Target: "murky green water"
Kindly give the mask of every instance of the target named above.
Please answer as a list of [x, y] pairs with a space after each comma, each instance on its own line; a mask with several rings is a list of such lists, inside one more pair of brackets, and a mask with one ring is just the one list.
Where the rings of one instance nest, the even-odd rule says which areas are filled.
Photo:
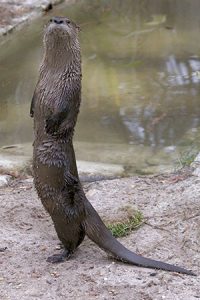
[[29, 117], [29, 107], [37, 76], [42, 53], [42, 27], [51, 14], [58, 15], [67, 15], [82, 26], [81, 41], [83, 61], [83, 99], [75, 136], [78, 159], [122, 164], [132, 173], [160, 164], [170, 164], [175, 161], [181, 152], [191, 148], [199, 149], [200, 123], [200, 42], [199, 26], [200, 21], [198, 0], [189, 1], [185, 0], [134, 0], [92, 1], [79, 1], [72, 5], [59, 6], [49, 15], [36, 21], [21, 31], [13, 35], [0, 49], [0, 145], [30, 142], [32, 138], [32, 122]]

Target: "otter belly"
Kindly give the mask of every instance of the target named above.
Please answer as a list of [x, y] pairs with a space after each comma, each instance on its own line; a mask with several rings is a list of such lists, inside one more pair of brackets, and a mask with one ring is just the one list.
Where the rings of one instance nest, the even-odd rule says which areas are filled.
[[47, 141], [40, 143], [34, 143], [34, 158], [33, 162], [34, 180], [35, 185], [38, 195], [42, 202], [45, 208], [52, 217], [58, 215], [61, 217], [63, 215], [67, 222], [74, 220], [78, 221], [80, 216], [81, 221], [83, 220], [82, 216], [85, 215], [83, 201], [80, 201], [80, 197], [83, 197], [83, 192], [78, 178], [75, 159], [74, 156], [73, 145], [66, 143], [58, 143]]

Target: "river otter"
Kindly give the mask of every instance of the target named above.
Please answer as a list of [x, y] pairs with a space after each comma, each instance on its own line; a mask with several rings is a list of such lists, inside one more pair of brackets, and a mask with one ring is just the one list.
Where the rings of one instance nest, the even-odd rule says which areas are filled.
[[44, 41], [44, 57], [40, 68], [39, 79], [36, 86], [31, 105], [30, 115], [34, 118], [34, 130], [35, 138], [34, 142], [33, 159], [34, 181], [37, 192], [46, 210], [50, 215], [53, 221], [58, 236], [64, 247], [64, 252], [60, 254], [54, 255], [47, 259], [51, 262], [60, 262], [70, 257], [70, 256], [81, 243], [86, 235], [101, 248], [112, 255], [118, 260], [135, 265], [183, 273], [185, 274], [194, 275], [194, 273], [183, 268], [143, 257], [132, 252], [127, 249], [114, 238], [111, 233], [106, 227], [97, 213], [85, 196], [79, 179], [74, 151], [72, 141], [74, 129], [78, 115], [81, 98], [81, 59], [79, 42], [78, 37], [79, 28], [75, 23], [64, 17], [53, 17], [45, 28]]

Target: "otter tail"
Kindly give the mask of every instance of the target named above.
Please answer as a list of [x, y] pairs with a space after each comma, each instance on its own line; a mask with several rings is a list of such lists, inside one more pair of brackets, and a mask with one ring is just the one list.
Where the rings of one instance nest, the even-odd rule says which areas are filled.
[[125, 262], [134, 265], [150, 268], [160, 269], [168, 271], [176, 272], [185, 274], [190, 275], [197, 275], [193, 273], [193, 272], [177, 266], [147, 258], [140, 256], [124, 247], [119, 241], [114, 238], [109, 230], [108, 230], [98, 214], [88, 200], [86, 199], [85, 203], [86, 207], [86, 218], [85, 222], [86, 232], [87, 236], [101, 248], [105, 251], [112, 254], [117, 260]]

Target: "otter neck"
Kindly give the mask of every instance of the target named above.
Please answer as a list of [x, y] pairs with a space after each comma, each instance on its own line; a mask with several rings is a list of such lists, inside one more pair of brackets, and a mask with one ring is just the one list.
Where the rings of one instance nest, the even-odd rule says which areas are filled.
[[79, 45], [74, 44], [72, 45], [68, 43], [61, 43], [58, 45], [45, 45], [43, 61], [41, 68], [41, 71], [47, 70], [58, 71], [62, 73], [73, 71], [72, 72], [77, 75], [81, 75], [81, 60], [80, 49]]

